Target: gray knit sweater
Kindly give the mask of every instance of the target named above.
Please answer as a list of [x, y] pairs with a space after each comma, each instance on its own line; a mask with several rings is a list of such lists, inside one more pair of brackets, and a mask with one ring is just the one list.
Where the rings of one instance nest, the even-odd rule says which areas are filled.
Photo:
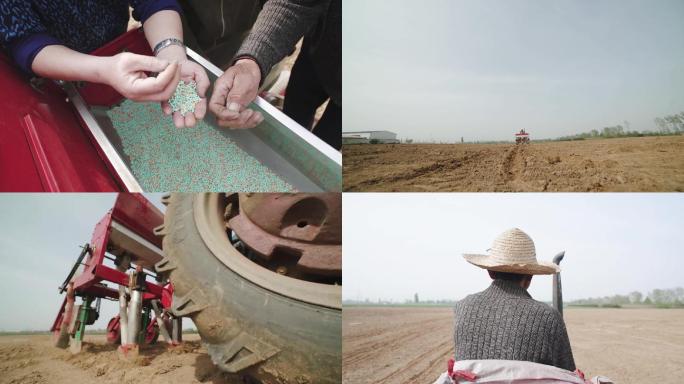
[[473, 360], [494, 359], [528, 361], [550, 365], [572, 371], [576, 369], [564, 321], [558, 311], [548, 305], [534, 300], [525, 289], [514, 282], [502, 280], [495, 280], [490, 287], [479, 293], [468, 296], [457, 303], [454, 309], [455, 315], [455, 326], [454, 335], [456, 360]]
[[269, 0], [265, 4], [248, 36], [235, 56], [235, 59], [246, 56], [255, 59], [260, 68], [263, 80], [273, 66], [293, 51], [298, 40], [305, 36], [308, 40], [309, 51], [302, 54], [309, 54], [315, 71], [322, 85], [334, 103], [342, 106], [342, 75], [341, 68], [342, 46], [341, 26], [342, 12], [341, 0]]

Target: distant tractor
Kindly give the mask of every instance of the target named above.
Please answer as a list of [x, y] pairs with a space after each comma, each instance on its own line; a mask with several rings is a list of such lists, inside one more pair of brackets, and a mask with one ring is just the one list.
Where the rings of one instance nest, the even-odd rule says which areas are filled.
[[520, 132], [515, 134], [515, 143], [518, 144], [529, 144], [530, 142], [529, 134], [524, 130], [526, 129], [521, 129]]

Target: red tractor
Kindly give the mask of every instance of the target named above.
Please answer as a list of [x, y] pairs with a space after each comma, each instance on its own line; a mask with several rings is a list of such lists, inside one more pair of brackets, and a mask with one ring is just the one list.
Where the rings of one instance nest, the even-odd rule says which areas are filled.
[[515, 143], [518, 144], [529, 144], [530, 142], [529, 134], [524, 130], [526, 129], [522, 129], [517, 133], [515, 135]]

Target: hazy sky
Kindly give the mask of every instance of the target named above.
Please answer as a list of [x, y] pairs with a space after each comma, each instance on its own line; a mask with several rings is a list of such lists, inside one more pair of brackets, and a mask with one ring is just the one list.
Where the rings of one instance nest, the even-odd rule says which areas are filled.
[[[486, 253], [495, 237], [509, 228], [518, 227], [530, 235], [535, 242], [538, 259], [549, 261], [560, 251], [566, 251], [566, 258], [561, 262], [564, 299], [568, 300], [628, 293], [635, 290], [645, 293], [653, 289], [684, 286], [681, 273], [684, 268], [681, 240], [684, 226], [684, 197], [680, 194], [579, 194], [501, 194], [464, 194], [344, 193], [343, 198], [343, 299], [392, 299], [396, 301], [413, 298], [414, 293], [425, 299], [458, 299], [486, 288], [491, 282], [486, 271], [467, 263], [462, 257], [462, 253]], [[551, 301], [551, 276], [533, 277], [530, 293], [536, 300]]]
[[[103, 193], [75, 194], [68, 193], [52, 194], [28, 194], [0, 194], [0, 293], [0, 330], [47, 330], [52, 325], [64, 297], [58, 293], [58, 288], [65, 278], [81, 250], [80, 246], [90, 241], [95, 225], [113, 206], [116, 195]], [[111, 317], [118, 313], [117, 303], [103, 300], [99, 320], [91, 328], [104, 329]], [[160, 202], [161, 194], [145, 194], [162, 212], [166, 209]]]
[[344, 131], [379, 129], [395, 131], [400, 137], [427, 140], [508, 140], [519, 128], [525, 128], [536, 138], [551, 138], [629, 122], [631, 130], [655, 129], [653, 118], [684, 111], [684, 2], [680, 0], [516, 0], [434, 0], [427, 2], [409, 1], [345, 0], [343, 10]]

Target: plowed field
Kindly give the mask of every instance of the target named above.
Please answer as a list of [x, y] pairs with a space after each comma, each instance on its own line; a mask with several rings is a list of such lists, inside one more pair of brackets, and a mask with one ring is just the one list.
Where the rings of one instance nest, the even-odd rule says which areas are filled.
[[186, 341], [181, 346], [170, 348], [163, 343], [142, 347], [138, 358], [131, 361], [124, 361], [119, 358], [115, 345], [107, 343], [104, 335], [86, 335], [82, 351], [74, 356], [68, 350], [53, 348], [51, 335], [22, 335], [0, 336], [0, 383], [15, 384], [34, 384], [109, 383], [113, 384], [140, 383], [218, 383], [241, 384], [246, 382], [237, 375], [231, 375], [220, 371], [213, 363], [200, 343], [198, 334], [184, 335]]
[[[446, 368], [446, 362], [453, 352], [453, 314], [451, 308], [432, 308], [344, 307], [343, 312], [343, 384], [385, 383], [398, 384], [431, 384]], [[642, 383], [680, 383], [684, 373], [684, 310], [674, 309], [586, 309], [565, 309], [565, 317], [576, 365], [589, 376], [604, 375], [621, 384]]]
[[525, 192], [532, 191], [684, 191], [684, 136], [602, 139], [567, 142], [534, 142], [522, 145], [508, 144], [403, 144], [347, 145], [343, 147], [343, 174], [345, 191], [481, 191], [488, 192], [511, 191]]

